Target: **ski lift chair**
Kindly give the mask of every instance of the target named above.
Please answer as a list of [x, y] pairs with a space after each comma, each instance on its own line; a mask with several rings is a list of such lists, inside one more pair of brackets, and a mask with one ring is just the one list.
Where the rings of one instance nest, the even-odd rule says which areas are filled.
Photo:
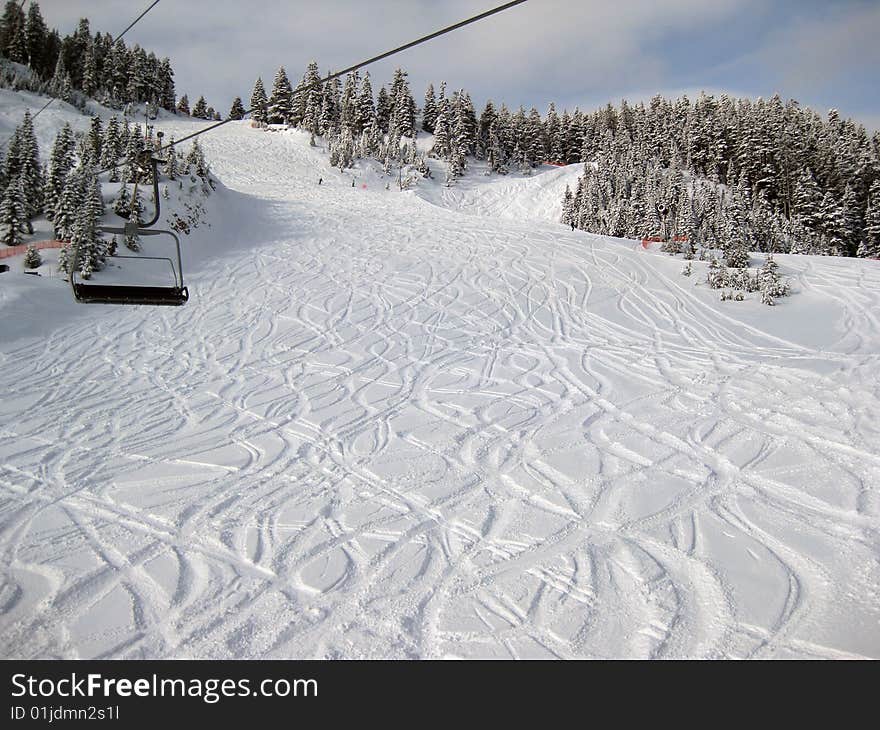
[[157, 164], [162, 161], [153, 157], [149, 150], [145, 150], [138, 161], [137, 168], [140, 173], [152, 171], [155, 213], [152, 220], [143, 224], [128, 220], [123, 227], [98, 226], [97, 231], [124, 236], [169, 236], [174, 240], [176, 252], [176, 262], [168, 257], [134, 256], [116, 256], [112, 258], [133, 261], [164, 261], [169, 264], [172, 279], [168, 286], [152, 286], [121, 284], [105, 284], [85, 283], [78, 274], [79, 244], [74, 248], [69, 277], [75, 300], [81, 303], [162, 306], [180, 306], [188, 302], [189, 294], [183, 280], [180, 244], [179, 237], [171, 230], [149, 228], [160, 218]]

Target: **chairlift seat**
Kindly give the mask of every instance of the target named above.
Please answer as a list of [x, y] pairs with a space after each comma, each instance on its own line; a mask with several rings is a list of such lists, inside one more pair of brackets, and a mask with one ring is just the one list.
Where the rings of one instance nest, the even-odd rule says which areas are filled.
[[77, 302], [84, 303], [163, 306], [181, 306], [187, 302], [189, 297], [188, 289], [184, 287], [164, 287], [87, 284], [79, 282], [73, 284], [74, 294]]
[[[122, 259], [134, 262], [163, 261], [168, 263], [174, 282], [168, 286], [87, 283], [80, 278], [74, 265], [70, 279], [72, 289], [77, 302], [84, 303], [161, 306], [182, 306], [189, 300], [189, 292], [183, 281], [179, 239], [173, 231], [155, 229], [138, 230], [138, 235], [147, 236], [169, 235], [174, 239], [176, 251], [176, 263], [167, 257], [131, 256], [113, 256], [117, 260]], [[126, 229], [109, 227], [98, 227], [100, 231], [118, 235], [127, 233]]]

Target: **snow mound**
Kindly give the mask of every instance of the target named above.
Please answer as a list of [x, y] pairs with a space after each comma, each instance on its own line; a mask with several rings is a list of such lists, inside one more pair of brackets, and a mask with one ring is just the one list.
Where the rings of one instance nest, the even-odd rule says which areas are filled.
[[459, 180], [452, 186], [432, 186], [422, 194], [430, 202], [474, 215], [497, 219], [559, 223], [562, 216], [562, 201], [567, 185], [574, 193], [584, 165], [570, 165], [562, 167], [544, 166], [535, 171], [531, 176], [515, 175], [485, 177], [485, 164], [474, 163], [467, 176]]

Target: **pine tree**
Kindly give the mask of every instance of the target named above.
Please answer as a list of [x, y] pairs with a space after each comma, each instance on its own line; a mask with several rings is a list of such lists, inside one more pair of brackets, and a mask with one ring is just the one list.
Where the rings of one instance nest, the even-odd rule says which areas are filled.
[[28, 63], [28, 53], [26, 33], [26, 23], [23, 11], [17, 2], [8, 2], [0, 26], [1, 31], [0, 36], [0, 52], [11, 60], [20, 63]]
[[376, 120], [376, 112], [374, 103], [372, 87], [369, 72], [366, 72], [361, 82], [361, 86], [357, 101], [356, 124], [359, 131], [367, 130]]
[[566, 225], [573, 225], [574, 215], [574, 201], [572, 192], [569, 185], [566, 185], [566, 187], [563, 199], [562, 217], [561, 222]]
[[725, 238], [722, 242], [722, 248], [726, 265], [732, 268], [747, 268], [749, 264], [749, 241], [746, 231], [746, 217], [741, 198], [737, 193], [730, 195], [731, 200], [725, 209]]
[[385, 86], [381, 86], [377, 99], [376, 113], [378, 126], [381, 132], [386, 133], [389, 131], [391, 112], [391, 103]]
[[292, 103], [293, 91], [285, 70], [282, 65], [276, 74], [271, 95], [268, 101], [267, 110], [267, 122], [271, 124], [288, 124], [293, 112], [292, 107]]
[[558, 148], [560, 122], [555, 105], [551, 102], [549, 106], [544, 125], [544, 132], [543, 147], [546, 153], [547, 160], [555, 162], [559, 161]]
[[416, 133], [415, 124], [415, 104], [409, 89], [406, 72], [399, 68], [395, 70], [389, 97], [391, 107], [390, 112], [389, 129], [394, 125], [401, 136], [414, 138]]
[[191, 116], [198, 119], [208, 119], [207, 106], [206, 101], [203, 96], [199, 96], [198, 100], [192, 109]]
[[331, 131], [337, 126], [339, 120], [338, 115], [338, 110], [333, 91], [333, 82], [326, 84], [322, 94], [322, 103], [321, 112], [318, 124], [318, 130], [320, 135], [330, 135]]
[[543, 125], [538, 111], [533, 106], [529, 112], [528, 117], [522, 121], [522, 137], [521, 146], [523, 154], [524, 166], [531, 167], [546, 159], [546, 151], [544, 147], [544, 136]]
[[95, 47], [94, 41], [90, 41], [86, 53], [83, 66], [83, 75], [81, 87], [86, 96], [92, 97], [96, 96], [99, 88], [99, 83], [97, 61], [97, 51]]
[[435, 137], [432, 151], [437, 157], [445, 158], [450, 154], [452, 138], [450, 121], [448, 117], [447, 103], [445, 99], [441, 104], [435, 121], [434, 132]]
[[[493, 145], [489, 141], [494, 127], [495, 133], [495, 147], [499, 142], [497, 134], [497, 125], [499, 117], [493, 102], [488, 100], [480, 116], [477, 133], [478, 143], [478, 155], [488, 157], [489, 152]], [[497, 148], [494, 153], [497, 154]]]
[[202, 149], [198, 142], [198, 139], [194, 139], [186, 159], [185, 163], [187, 167], [192, 167], [198, 177], [207, 180], [209, 175], [209, 168]]
[[790, 287], [788, 283], [781, 278], [778, 272], [778, 265], [771, 254], [767, 258], [764, 264], [757, 274], [757, 287], [762, 293], [762, 303], [773, 306], [775, 303], [775, 299], [781, 297], [788, 296], [790, 292]]
[[42, 263], [42, 258], [37, 249], [32, 244], [27, 248], [23, 263], [25, 269], [38, 269]]
[[74, 165], [75, 138], [69, 124], [65, 124], [56, 138], [53, 148], [46, 187], [45, 205], [48, 219], [53, 220], [60, 199], [68, 176]]
[[860, 245], [857, 255], [864, 258], [880, 258], [880, 177], [870, 187], [869, 200], [865, 218], [865, 225], [863, 239]]
[[426, 91], [424, 101], [422, 117], [422, 126], [423, 130], [429, 133], [433, 133], [438, 111], [436, 101], [435, 92], [433, 84], [429, 84]]
[[114, 116], [108, 121], [101, 150], [101, 155], [99, 163], [102, 168], [109, 168], [115, 166], [121, 155], [122, 151], [118, 118]]
[[842, 256], [846, 254], [847, 248], [847, 242], [845, 238], [845, 223], [842, 207], [830, 191], [825, 193], [822, 201], [821, 212], [820, 230], [823, 235], [825, 242], [822, 253], [826, 255]]
[[321, 78], [317, 62], [311, 61], [308, 66], [296, 90], [291, 97], [291, 113], [288, 123], [295, 126], [301, 126], [313, 132], [317, 130], [321, 107]]
[[321, 124], [322, 98], [322, 92], [320, 87], [310, 86], [304, 93], [306, 100], [302, 119], [300, 124], [302, 128], [310, 132], [313, 140], [315, 135], [320, 133]]
[[0, 18], [0, 54], [14, 60], [10, 51], [13, 45], [15, 35], [20, 32], [25, 21], [23, 12], [21, 8], [21, 3], [17, 0], [7, 0], [2, 18]]
[[185, 93], [180, 99], [177, 106], [177, 113], [185, 115], [190, 115], [190, 110], [188, 97]]
[[60, 198], [54, 210], [53, 223], [55, 240], [70, 241], [79, 210], [85, 198], [85, 173], [83, 167], [79, 166], [72, 169], [67, 176], [62, 191]]
[[125, 94], [127, 102], [132, 103], [137, 103], [145, 100], [145, 92], [147, 85], [148, 72], [146, 66], [146, 55], [140, 47], [136, 45], [131, 50], [129, 54], [129, 68], [128, 81]]
[[49, 53], [48, 43], [49, 39], [49, 32], [41, 13], [39, 6], [36, 2], [32, 2], [29, 7], [25, 27], [25, 34], [27, 50], [27, 62], [29, 67], [42, 77], [48, 72], [47, 66]]
[[707, 282], [712, 289], [719, 289], [728, 286], [728, 277], [727, 272], [718, 259], [712, 256], [709, 263], [707, 278]]
[[255, 83], [250, 101], [251, 115], [251, 119], [260, 124], [268, 122], [268, 102], [262, 80], [258, 78]]
[[20, 181], [12, 181], [7, 186], [0, 208], [0, 241], [9, 246], [22, 245], [22, 234], [25, 229], [25, 223], [27, 219], [23, 196], [23, 187]]
[[131, 206], [131, 197], [127, 186], [122, 184], [112, 207], [117, 215], [124, 218], [128, 216]]
[[227, 117], [232, 120], [240, 120], [244, 118], [245, 112], [242, 101], [240, 97], [235, 97]]
[[58, 262], [58, 271], [69, 274], [70, 264], [72, 263], [70, 259], [72, 255], [69, 245], [66, 245], [59, 249]]
[[23, 189], [25, 212], [28, 220], [42, 212], [43, 198], [43, 179], [39, 156], [39, 151], [32, 120], [29, 111], [25, 111], [23, 122], [19, 129], [18, 174]]
[[845, 246], [845, 255], [851, 256], [856, 255], [858, 245], [862, 238], [863, 221], [862, 216], [862, 208], [854, 187], [848, 183], [845, 188], [843, 197], [841, 201], [842, 227], [841, 233]]
[[90, 128], [85, 147], [87, 161], [95, 166], [99, 165], [102, 156], [103, 144], [103, 134], [101, 118], [96, 116], [91, 119]]
[[78, 171], [78, 176], [81, 182], [79, 202], [70, 231], [71, 244], [77, 255], [77, 260], [82, 278], [88, 279], [94, 271], [100, 270], [107, 255], [106, 246], [97, 233], [96, 228], [100, 217], [103, 213], [103, 203], [100, 184], [92, 169], [82, 166]]
[[347, 74], [342, 93], [340, 105], [340, 126], [348, 129], [353, 136], [359, 131], [356, 129], [357, 121], [357, 94], [359, 81], [359, 77], [357, 71]]
[[94, 223], [87, 208], [83, 206], [77, 212], [71, 231], [71, 247], [76, 253], [76, 263], [79, 267], [80, 276], [84, 279], [89, 279], [94, 271], [99, 268], [96, 246]]
[[459, 93], [457, 115], [462, 126], [463, 144], [467, 155], [475, 155], [477, 148], [478, 124], [474, 107], [470, 95], [462, 89]]
[[16, 127], [9, 141], [7, 149], [3, 173], [3, 177], [5, 181], [11, 181], [17, 179], [20, 173], [20, 161], [21, 139], [20, 129]]
[[164, 174], [172, 181], [177, 179], [178, 171], [178, 157], [174, 147], [175, 143], [173, 135], [168, 142], [167, 158], [164, 170]]
[[90, 210], [95, 221], [96, 226], [100, 218], [106, 213], [106, 207], [104, 202], [102, 185], [99, 178], [94, 169], [89, 171], [88, 180], [88, 189], [89, 195], [86, 201], [86, 206]]
[[[129, 201], [128, 212], [127, 216], [130, 222], [135, 222], [140, 226], [143, 222], [144, 205], [141, 196], [140, 188], [136, 188], [133, 193]], [[136, 233], [124, 236], [124, 242], [127, 248], [134, 251], [140, 251], [139, 237]]]
[[453, 129], [453, 134], [451, 142], [451, 149], [449, 157], [449, 171], [451, 178], [458, 178], [464, 174], [466, 167], [467, 141], [467, 131], [463, 119], [459, 116]]
[[171, 111], [175, 110], [175, 98], [176, 96], [174, 78], [174, 73], [169, 59], [167, 57], [162, 59], [159, 65], [157, 77], [158, 85], [158, 103], [161, 108]]

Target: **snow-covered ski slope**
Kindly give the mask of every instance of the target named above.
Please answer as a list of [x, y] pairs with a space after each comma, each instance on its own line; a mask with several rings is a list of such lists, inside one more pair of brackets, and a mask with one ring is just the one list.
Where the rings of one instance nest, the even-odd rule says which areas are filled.
[[[622, 241], [572, 232], [544, 217], [553, 202], [538, 193], [578, 172], [551, 170], [524, 180], [469, 180], [456, 191], [425, 182], [416, 192], [388, 190], [377, 172], [336, 173], [303, 134], [255, 131], [233, 123], [202, 139], [215, 173], [226, 187], [212, 197], [213, 225], [184, 240], [192, 301], [180, 310], [73, 305], [62, 282], [0, 274], [2, 397], [0, 404], [0, 640], [2, 657], [880, 657], [880, 362], [880, 263], [780, 256], [797, 294], [771, 309], [755, 301], [721, 303], [715, 293], [680, 275], [682, 263]], [[168, 122], [178, 136], [192, 124]]]

